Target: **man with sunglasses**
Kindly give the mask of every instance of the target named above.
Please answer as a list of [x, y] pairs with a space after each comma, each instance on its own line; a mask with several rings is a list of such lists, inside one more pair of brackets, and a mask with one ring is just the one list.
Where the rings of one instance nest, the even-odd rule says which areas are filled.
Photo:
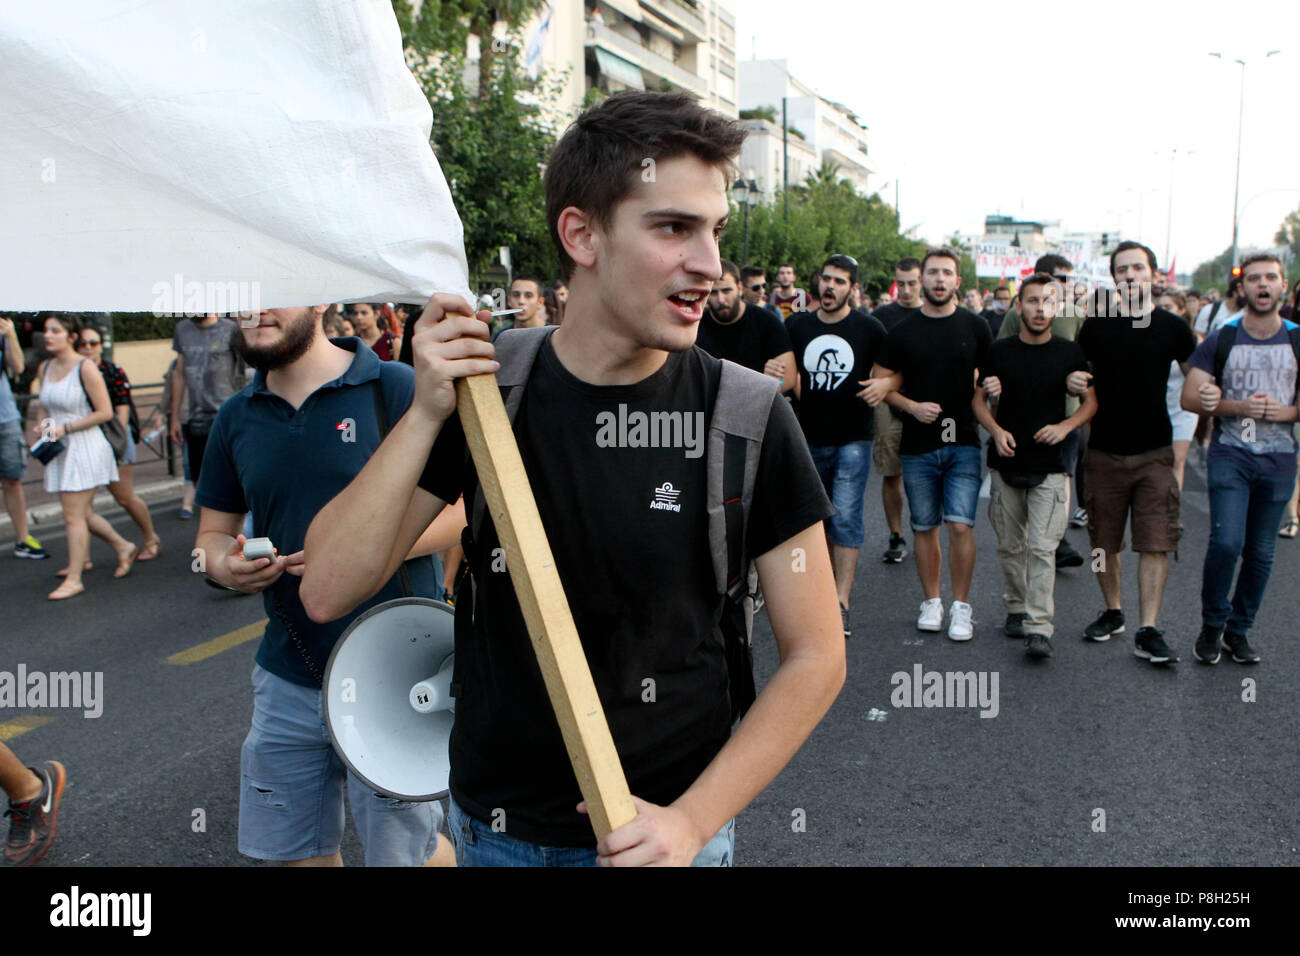
[[832, 255], [826, 260], [819, 275], [820, 309], [792, 314], [787, 326], [800, 379], [795, 389], [799, 397], [798, 416], [819, 475], [836, 512], [824, 522], [846, 639], [852, 634], [848, 618], [853, 581], [864, 534], [863, 501], [870, 470], [875, 426], [874, 406], [883, 400], [885, 390], [879, 383], [863, 389], [887, 333], [877, 319], [850, 306], [850, 295], [858, 280], [858, 262], [848, 255]]
[[[1053, 338], [1075, 341], [1086, 316], [1085, 310], [1074, 302], [1074, 267], [1069, 260], [1058, 254], [1047, 254], [1040, 257], [1035, 264], [1035, 274], [1050, 274], [1060, 287], [1056, 292], [1060, 295], [1059, 305], [1051, 324]], [[1081, 461], [1090, 426], [1086, 423], [1070, 433], [1062, 443], [1066, 473], [1074, 475], [1078, 502], [1083, 500], [1084, 482]], [[1062, 536], [1055, 559], [1057, 569], [1082, 566], [1085, 558]], [[1022, 316], [1014, 304], [1007, 312], [995, 337], [998, 340], [1021, 336]], [[1067, 399], [1065, 412], [1068, 419], [1079, 408], [1079, 399], [1071, 394]], [[1072, 526], [1081, 528], [1086, 520], [1086, 513], [1081, 507], [1073, 511]]]
[[741, 268], [741, 283], [742, 297], [747, 307], [755, 307], [764, 309], [784, 321], [784, 317], [780, 310], [767, 304], [768, 284], [766, 278], [765, 270], [751, 265]]

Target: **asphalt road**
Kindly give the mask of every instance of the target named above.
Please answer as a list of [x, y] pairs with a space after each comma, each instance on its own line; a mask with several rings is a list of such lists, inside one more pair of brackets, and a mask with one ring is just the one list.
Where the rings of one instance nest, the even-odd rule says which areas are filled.
[[[1252, 640], [1265, 659], [1259, 667], [1197, 665], [1190, 650], [1199, 626], [1200, 566], [1208, 531], [1203, 472], [1191, 463], [1184, 502], [1185, 546], [1171, 573], [1161, 624], [1183, 663], [1157, 668], [1132, 656], [1133, 627], [1107, 644], [1086, 644], [1079, 635], [1103, 605], [1088, 567], [1058, 573], [1056, 655], [1045, 664], [1027, 661], [1020, 643], [1001, 636], [1000, 572], [982, 501], [974, 594], [975, 640], [963, 645], [914, 630], [920, 592], [911, 555], [898, 567], [878, 563], [885, 539], [877, 479], [868, 487], [868, 540], [855, 584], [847, 683], [832, 710], [788, 767], [737, 821], [738, 865], [1034, 865], [1296, 864], [1300, 817], [1293, 792], [1300, 775], [1296, 698], [1300, 675], [1293, 625], [1300, 542], [1280, 541], [1274, 573]], [[193, 664], [167, 663], [167, 658], [263, 618], [260, 600], [208, 589], [189, 568], [195, 522], [180, 522], [171, 503], [154, 507], [164, 556], [114, 581], [112, 554], [95, 540], [86, 595], [61, 603], [44, 600], [67, 553], [59, 537], [46, 535], [54, 558], [40, 563], [0, 556], [0, 669], [103, 671], [103, 714], [95, 719], [70, 710], [0, 709], [0, 736], [14, 733], [16, 720], [50, 719], [7, 740], [23, 760], [60, 759], [70, 771], [58, 838], [44, 865], [256, 865], [236, 853], [239, 753], [252, 710], [249, 680], [256, 640], [245, 641]], [[996, 717], [981, 718], [979, 707], [895, 708], [891, 674], [923, 670], [981, 673], [999, 678]], [[775, 667], [775, 648], [761, 614], [756, 656], [760, 680]], [[1125, 604], [1136, 610], [1135, 560], [1126, 565]], [[361, 851], [349, 822], [344, 861], [359, 864]], [[1255, 701], [1242, 701], [1245, 678], [1255, 680]], [[1082, 551], [1086, 533], [1072, 529], [1070, 537]]]

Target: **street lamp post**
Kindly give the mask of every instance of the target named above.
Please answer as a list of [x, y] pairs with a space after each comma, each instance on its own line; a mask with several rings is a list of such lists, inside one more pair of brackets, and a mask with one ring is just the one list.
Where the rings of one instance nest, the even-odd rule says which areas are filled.
[[758, 187], [753, 178], [753, 171], [749, 169], [748, 174], [749, 178], [738, 178], [732, 186], [732, 191], [738, 201], [744, 208], [742, 251], [742, 266], [749, 264], [749, 217], [750, 207], [757, 201], [759, 192]]
[[[1232, 264], [1234, 268], [1238, 265], [1239, 207], [1239, 196], [1242, 132], [1244, 116], [1244, 82], [1246, 67], [1246, 60], [1236, 57], [1235, 62], [1241, 66], [1239, 86], [1239, 115], [1234, 192], [1232, 253]], [[1280, 52], [1279, 50], [1271, 50], [1265, 56], [1265, 60]], [[1210, 56], [1223, 60], [1222, 54], [1217, 52], [1210, 52]]]

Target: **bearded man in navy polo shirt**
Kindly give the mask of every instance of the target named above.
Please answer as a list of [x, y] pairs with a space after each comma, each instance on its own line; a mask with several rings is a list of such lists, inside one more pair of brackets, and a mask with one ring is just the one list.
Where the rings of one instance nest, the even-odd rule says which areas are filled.
[[[357, 614], [406, 592], [431, 597], [440, 594], [441, 571], [427, 555], [453, 542], [464, 517], [453, 515], [417, 540], [402, 568], [372, 597], [345, 616], [321, 625], [308, 619], [298, 596], [306, 531], [316, 513], [356, 477], [380, 443], [387, 422], [395, 422], [411, 403], [415, 379], [409, 366], [380, 360], [359, 338], [327, 339], [320, 323], [326, 305], [261, 311], [255, 324], [243, 319], [238, 347], [246, 362], [258, 370], [253, 382], [223, 403], [209, 438], [196, 498], [202, 510], [197, 541], [209, 577], [229, 588], [263, 595], [269, 623], [255, 659], [253, 724], [242, 750], [238, 850], [247, 856], [294, 865], [342, 865], [339, 847], [344, 825], [344, 781], [368, 865], [418, 865], [451, 861], [450, 847], [437, 836], [443, 817], [438, 803], [408, 803], [377, 794], [344, 768], [323, 731], [321, 677], [334, 644]], [[252, 511], [255, 535], [269, 537], [279, 554], [273, 559], [244, 560], [243, 515]], [[451, 529], [446, 542], [438, 537], [444, 524]]]

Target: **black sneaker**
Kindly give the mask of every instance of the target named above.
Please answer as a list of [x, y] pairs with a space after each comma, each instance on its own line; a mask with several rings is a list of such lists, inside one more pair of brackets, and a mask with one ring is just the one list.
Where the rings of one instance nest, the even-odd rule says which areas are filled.
[[1261, 659], [1260, 655], [1251, 648], [1245, 636], [1224, 631], [1222, 641], [1224, 648], [1230, 652], [1234, 661], [1238, 663], [1259, 663]]
[[1026, 613], [1008, 613], [1004, 626], [1004, 634], [1010, 638], [1024, 639], [1026, 635], [1024, 624], [1027, 617]]
[[907, 549], [904, 537], [900, 534], [896, 533], [891, 533], [889, 542], [889, 546], [883, 556], [883, 563], [901, 563], [907, 553]]
[[849, 623], [849, 610], [841, 604], [840, 606], [841, 610], [842, 624], [844, 637], [847, 641], [851, 636], [851, 629]]
[[1166, 644], [1160, 631], [1153, 627], [1140, 627], [1135, 636], [1134, 649], [1135, 656], [1149, 661], [1154, 664], [1177, 663], [1179, 659]]
[[58, 810], [66, 780], [66, 771], [58, 761], [47, 761], [42, 768], [29, 768], [42, 780], [42, 789], [38, 796], [29, 801], [19, 804], [10, 803], [4, 815], [10, 818], [10, 827], [4, 851], [5, 861], [14, 866], [32, 866], [45, 855], [53, 841], [57, 830]]
[[1055, 567], [1058, 569], [1062, 568], [1079, 567], [1084, 564], [1084, 557], [1063, 537], [1056, 550], [1055, 557]]
[[1220, 641], [1223, 635], [1221, 629], [1204, 625], [1195, 643], [1194, 650], [1194, 657], [1202, 663], [1210, 665], [1216, 664], [1220, 658]]
[[1085, 630], [1084, 635], [1085, 639], [1098, 642], [1108, 641], [1112, 635], [1125, 632], [1125, 624], [1123, 611], [1119, 609], [1107, 609], [1091, 624]]
[[1050, 639], [1045, 635], [1037, 633], [1026, 634], [1026, 654], [1031, 658], [1040, 659], [1050, 657], [1052, 653]]

